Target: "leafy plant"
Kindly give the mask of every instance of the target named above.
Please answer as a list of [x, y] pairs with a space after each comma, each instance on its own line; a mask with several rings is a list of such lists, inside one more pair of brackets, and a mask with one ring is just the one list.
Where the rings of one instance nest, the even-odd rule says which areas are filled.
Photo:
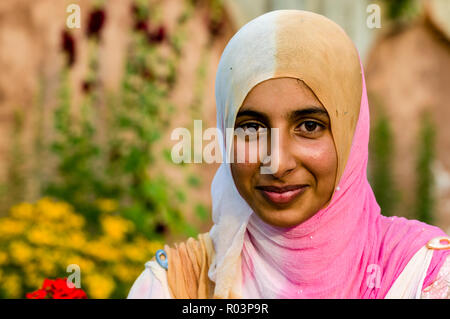
[[393, 167], [393, 163], [392, 158], [394, 149], [393, 142], [393, 138], [389, 120], [384, 111], [380, 107], [380, 113], [375, 123], [373, 130], [370, 144], [371, 148], [371, 177], [373, 189], [377, 201], [381, 208], [381, 213], [386, 216], [392, 216], [398, 200], [398, 192], [395, 186], [394, 179], [392, 175]]
[[[125, 72], [120, 92], [106, 97], [106, 102], [101, 101], [100, 93], [96, 86], [98, 73], [98, 66], [96, 44], [99, 36], [92, 38], [91, 71], [87, 82], [91, 84], [85, 94], [80, 119], [73, 119], [70, 110], [70, 93], [67, 77], [67, 72], [63, 73], [59, 106], [56, 110], [54, 119], [56, 135], [51, 147], [58, 160], [58, 172], [45, 188], [44, 194], [58, 198], [71, 203], [79, 211], [86, 215], [87, 221], [93, 229], [99, 227], [99, 211], [95, 204], [97, 198], [114, 198], [119, 202], [121, 215], [135, 223], [136, 231], [150, 238], [160, 238], [168, 232], [193, 236], [197, 231], [186, 223], [177, 205], [185, 199], [182, 192], [174, 188], [166, 179], [163, 174], [152, 175], [150, 168], [155, 162], [156, 156], [154, 147], [168, 126], [174, 106], [168, 101], [168, 95], [173, 79], [177, 55], [161, 56], [157, 49], [159, 43], [166, 40], [164, 26], [149, 26], [148, 22], [150, 12], [147, 2], [136, 2], [133, 10], [136, 21], [133, 31], [126, 61]], [[106, 107], [100, 108], [101, 103], [106, 103]]]
[[435, 155], [434, 148], [435, 150], [435, 129], [429, 113], [424, 114], [419, 136], [418, 155], [416, 164], [417, 172], [416, 204], [416, 215], [418, 219], [426, 223], [433, 223], [434, 219], [433, 214], [435, 200], [433, 195], [434, 193], [434, 180], [432, 166]]
[[417, 15], [420, 11], [419, 1], [415, 0], [382, 0], [385, 5], [388, 19], [395, 21], [400, 21], [409, 19]]

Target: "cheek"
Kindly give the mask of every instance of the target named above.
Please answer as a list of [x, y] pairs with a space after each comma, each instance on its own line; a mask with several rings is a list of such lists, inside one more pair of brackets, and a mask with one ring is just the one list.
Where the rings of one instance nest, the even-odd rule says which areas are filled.
[[241, 196], [250, 204], [251, 202], [251, 187], [250, 182], [252, 174], [252, 170], [248, 166], [248, 164], [234, 163], [230, 164], [232, 176], [236, 188]]
[[233, 162], [236, 163], [249, 165], [250, 164], [258, 164], [260, 161], [260, 155], [259, 157], [260, 151], [259, 147], [261, 142], [256, 138], [249, 140], [243, 140], [245, 139], [235, 137], [233, 147]]
[[330, 136], [319, 140], [315, 140], [301, 147], [301, 152], [300, 156], [304, 165], [315, 177], [318, 183], [325, 180], [327, 184], [333, 183], [336, 176], [337, 164], [337, 155], [333, 141]]
[[236, 163], [231, 163], [231, 170], [233, 179], [237, 188], [241, 194], [249, 192], [251, 187], [251, 182], [255, 177], [255, 175], [258, 169], [258, 164]]

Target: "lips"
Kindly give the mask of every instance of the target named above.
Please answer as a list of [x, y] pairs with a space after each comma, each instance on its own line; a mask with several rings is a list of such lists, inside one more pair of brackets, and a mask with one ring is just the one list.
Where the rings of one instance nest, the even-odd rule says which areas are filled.
[[308, 185], [289, 185], [284, 187], [270, 186], [257, 186], [256, 189], [258, 189], [268, 201], [277, 204], [287, 204], [292, 202], [299, 196], [306, 191]]

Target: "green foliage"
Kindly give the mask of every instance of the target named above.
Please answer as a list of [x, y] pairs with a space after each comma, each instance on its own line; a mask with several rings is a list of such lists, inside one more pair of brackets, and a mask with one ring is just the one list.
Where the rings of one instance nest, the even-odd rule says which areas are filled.
[[[44, 194], [62, 199], [74, 206], [76, 210], [82, 212], [93, 229], [98, 228], [99, 210], [95, 200], [101, 198], [113, 198], [119, 202], [121, 215], [134, 223], [136, 231], [152, 239], [160, 239], [168, 232], [193, 236], [197, 233], [196, 229], [187, 224], [179, 208], [179, 204], [185, 200], [185, 194], [171, 185], [162, 174], [152, 175], [150, 168], [156, 162], [155, 145], [167, 128], [174, 108], [168, 100], [168, 94], [174, 79], [178, 54], [162, 57], [156, 49], [157, 43], [150, 41], [146, 33], [135, 30], [132, 34], [132, 41], [127, 56], [122, 88], [118, 94], [108, 96], [106, 100], [106, 108], [100, 109], [98, 93], [95, 89], [86, 93], [83, 108], [82, 116], [77, 122], [70, 114], [70, 92], [67, 80], [67, 74], [63, 74], [59, 105], [54, 114], [56, 137], [52, 144], [52, 150], [58, 161], [58, 172], [45, 187]], [[136, 5], [138, 19], [148, 19], [150, 12], [147, 2], [139, 1]], [[96, 83], [97, 70], [96, 50], [91, 61], [90, 83]], [[168, 159], [168, 150], [163, 151], [163, 158]], [[106, 132], [101, 140], [101, 131]]]
[[416, 215], [418, 219], [426, 223], [434, 223], [433, 213], [435, 200], [433, 195], [434, 181], [433, 177], [432, 166], [435, 155], [434, 149], [435, 147], [435, 129], [430, 116], [427, 112], [422, 118], [423, 118], [419, 136], [418, 155], [416, 165], [417, 171], [416, 206]]
[[200, 203], [196, 205], [195, 210], [197, 216], [200, 220], [205, 221], [209, 217], [209, 213], [208, 209], [202, 204]]
[[7, 182], [0, 181], [0, 216], [4, 214], [10, 206], [14, 204], [16, 201], [20, 201], [24, 199], [24, 191], [26, 183], [26, 175], [24, 172], [24, 164], [25, 156], [23, 147], [24, 123], [24, 115], [22, 110], [16, 110], [13, 114], [12, 129], [12, 133], [10, 136], [10, 146], [8, 152], [8, 158], [6, 174], [6, 178]]
[[403, 20], [410, 18], [418, 14], [419, 10], [419, 5], [417, 0], [382, 0], [386, 6], [387, 17], [392, 20], [396, 21]]
[[10, 187], [8, 191], [10, 195], [14, 198], [18, 198], [23, 199], [23, 194], [22, 194], [25, 184], [25, 177], [23, 173], [24, 151], [23, 153], [22, 143], [24, 120], [24, 115], [22, 111], [15, 111], [13, 115], [13, 127], [12, 146], [11, 155], [12, 159], [8, 172], [8, 178], [11, 182], [9, 186]]
[[387, 116], [382, 112], [377, 120], [372, 131], [373, 136], [372, 136], [370, 145], [372, 149], [370, 150], [372, 166], [371, 175], [373, 190], [378, 203], [381, 208], [381, 213], [386, 216], [392, 216], [399, 197], [395, 185], [392, 173], [393, 169], [392, 165], [393, 145], [393, 138], [391, 128]]
[[201, 184], [201, 180], [196, 176], [191, 174], [191, 175], [188, 176], [187, 181], [188, 185], [192, 186], [193, 187], [199, 187]]
[[[21, 114], [17, 114], [12, 144], [10, 165], [6, 183], [0, 185], [0, 196], [5, 210], [22, 199], [30, 201], [45, 196], [65, 201], [85, 218], [89, 231], [96, 232], [99, 228], [101, 211], [98, 205], [98, 200], [113, 200], [119, 204], [117, 212], [134, 223], [136, 231], [152, 239], [160, 240], [164, 235], [196, 235], [196, 229], [188, 225], [180, 211], [181, 203], [186, 203], [187, 195], [166, 178], [163, 172], [156, 167], [162, 162], [171, 163], [170, 147], [165, 146], [159, 152], [161, 137], [166, 135], [171, 119], [175, 115], [176, 107], [168, 99], [176, 79], [183, 47], [189, 36], [186, 26], [194, 15], [198, 2], [188, 0], [183, 2], [184, 8], [175, 26], [168, 33], [163, 23], [159, 5], [151, 4], [145, 0], [134, 0], [132, 9], [133, 21], [122, 84], [118, 91], [108, 96], [102, 89], [99, 74], [99, 45], [102, 37], [89, 37], [88, 42], [88, 69], [83, 82], [83, 93], [79, 105], [73, 105], [74, 97], [69, 66], [61, 72], [56, 106], [52, 109], [51, 120], [46, 117], [47, 103], [55, 101], [55, 97], [44, 95], [47, 91], [46, 82], [42, 81], [35, 114], [36, 123], [32, 156], [24, 156]], [[194, 102], [190, 109], [190, 116], [200, 115], [207, 72], [208, 50], [212, 48], [207, 45], [201, 52], [201, 61], [196, 72]], [[206, 22], [213, 38], [223, 21], [223, 3], [219, 0], [207, 0]], [[189, 175], [182, 183], [188, 188], [198, 188], [202, 182], [199, 176]], [[189, 203], [200, 219], [206, 219], [208, 210], [200, 203]], [[103, 11], [107, 2], [100, 0], [93, 3], [94, 9]], [[32, 197], [25, 194], [29, 187]], [[184, 171], [187, 166], [179, 165]], [[160, 44], [166, 44], [163, 51]], [[33, 159], [27, 164], [28, 157]]]
[[[0, 251], [0, 295], [6, 291], [9, 297], [21, 297], [26, 291], [38, 288], [45, 277], [64, 276], [67, 264], [76, 263], [82, 267], [89, 298], [123, 298], [127, 294], [132, 283], [142, 270], [142, 265], [160, 248], [165, 236], [195, 236], [199, 230], [187, 223], [179, 208], [187, 201], [187, 194], [166, 177], [158, 165], [172, 162], [170, 149], [166, 146], [159, 152], [161, 137], [165, 135], [177, 108], [168, 99], [176, 79], [178, 66], [188, 34], [185, 27], [190, 18], [194, 16], [195, 3], [189, 0], [184, 2], [185, 8], [177, 24], [168, 35], [163, 24], [158, 25], [161, 13], [160, 5], [144, 0], [134, 0], [133, 17], [135, 24], [130, 34], [124, 74], [119, 90], [108, 96], [102, 88], [99, 76], [99, 37], [88, 37], [88, 67], [79, 106], [74, 104], [70, 65], [60, 73], [60, 85], [55, 108], [46, 104], [55, 100], [43, 80], [32, 118], [36, 120], [35, 133], [32, 140], [32, 149], [25, 151], [23, 126], [25, 118], [23, 113], [15, 113], [7, 181], [0, 185], [0, 197], [8, 199], [7, 208], [13, 206], [11, 215], [1, 219], [0, 236], [5, 249]], [[200, 106], [207, 73], [208, 49], [202, 48], [201, 62], [197, 70], [195, 88], [195, 106]], [[208, 0], [208, 26], [212, 34], [220, 28], [222, 21], [222, 4], [220, 0]], [[210, 210], [200, 201], [189, 203], [199, 221], [206, 221]], [[200, 177], [188, 173], [182, 183], [191, 188], [199, 188], [202, 182]], [[102, 12], [108, 1], [95, 0], [92, 7]], [[34, 192], [31, 199], [25, 194], [28, 187]], [[199, 114], [201, 110], [193, 107], [190, 115]], [[169, 45], [162, 50], [158, 46], [164, 42]], [[46, 117], [46, 110], [51, 110], [51, 120]]]

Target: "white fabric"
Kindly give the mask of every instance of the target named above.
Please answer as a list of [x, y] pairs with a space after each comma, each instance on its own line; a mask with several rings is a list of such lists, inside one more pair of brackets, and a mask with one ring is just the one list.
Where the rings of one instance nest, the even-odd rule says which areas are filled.
[[[423, 294], [423, 283], [434, 251], [424, 246], [414, 255], [401, 274], [394, 283], [385, 298], [388, 299], [420, 299]], [[129, 299], [172, 299], [169, 290], [167, 280], [167, 272], [158, 264], [154, 261], [150, 261], [145, 264], [145, 269], [134, 283], [127, 297]], [[255, 298], [255, 296], [251, 296], [245, 289], [242, 293], [242, 298]], [[438, 276], [443, 277], [441, 269]], [[450, 256], [446, 261], [450, 265]]]
[[138, 278], [137, 278], [129, 292], [127, 299], [172, 299], [169, 289], [167, 279], [167, 274], [166, 270], [161, 267], [156, 261], [148, 261], [145, 265], [145, 269]]
[[433, 255], [434, 250], [428, 248], [425, 246], [418, 251], [408, 263], [402, 272], [392, 286], [385, 297], [385, 299], [420, 299], [422, 292], [424, 280]]

